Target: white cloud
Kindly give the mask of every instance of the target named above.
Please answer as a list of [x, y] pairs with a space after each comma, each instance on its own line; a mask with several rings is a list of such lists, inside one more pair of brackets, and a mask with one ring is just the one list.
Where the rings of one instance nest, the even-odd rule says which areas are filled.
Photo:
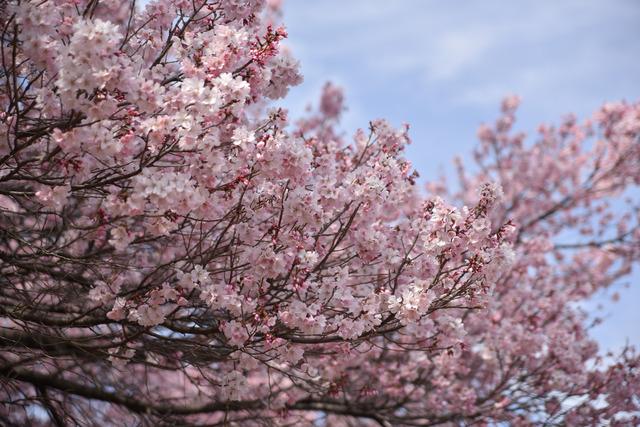
[[[581, 0], [504, 2], [496, 0], [451, 2], [406, 0], [391, 2], [387, 1], [313, 2], [291, 0], [287, 6], [286, 17], [295, 35], [299, 25], [303, 36], [313, 43], [302, 52], [306, 68], [311, 62], [324, 63], [352, 64], [353, 71], [361, 73], [364, 80], [419, 76], [415, 81], [424, 88], [447, 83], [453, 93], [458, 87], [465, 93], [456, 93], [450, 98], [457, 103], [467, 99], [474, 105], [482, 98], [473, 92], [493, 92], [503, 88], [505, 93], [523, 87], [531, 90], [564, 82], [573, 87], [580, 81], [587, 82], [606, 74], [616, 63], [636, 72], [640, 71], [640, 63], [628, 54], [632, 48], [640, 54], [640, 31], [632, 27], [640, 17], [640, 5], [627, 1], [610, 2]], [[464, 85], [470, 79], [476, 87], [470, 92]], [[556, 73], [554, 69], [571, 70], [571, 73]], [[627, 58], [621, 58], [620, 52], [626, 52]]]

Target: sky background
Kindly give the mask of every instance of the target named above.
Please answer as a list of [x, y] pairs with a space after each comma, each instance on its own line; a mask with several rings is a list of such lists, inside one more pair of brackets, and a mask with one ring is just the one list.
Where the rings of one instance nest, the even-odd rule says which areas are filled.
[[[589, 117], [604, 101], [625, 99], [632, 102], [640, 98], [640, 0], [545, 0], [508, 2], [499, 0], [454, 1], [406, 0], [284, 0], [284, 19], [289, 35], [287, 43], [300, 63], [305, 82], [291, 91], [284, 104], [295, 118], [309, 103], [316, 103], [322, 86], [328, 80], [345, 88], [348, 109], [341, 125], [347, 135], [376, 118], [385, 118], [395, 125], [410, 123], [413, 142], [406, 154], [425, 180], [436, 178], [442, 172], [451, 173], [450, 160], [457, 155], [467, 158], [476, 142], [475, 133], [480, 123], [493, 121], [497, 116], [500, 100], [507, 94], [518, 94], [524, 99], [518, 115], [517, 129], [534, 130], [541, 122], [552, 123], [567, 113], [574, 113], [580, 118]], [[605, 295], [599, 295], [586, 306], [591, 310], [602, 304], [599, 315], [606, 317], [605, 323], [592, 331], [603, 348], [618, 349], [627, 342], [640, 346], [640, 276], [636, 268], [628, 289], [619, 286]], [[611, 302], [612, 291], [619, 291], [621, 298], [616, 304]]]

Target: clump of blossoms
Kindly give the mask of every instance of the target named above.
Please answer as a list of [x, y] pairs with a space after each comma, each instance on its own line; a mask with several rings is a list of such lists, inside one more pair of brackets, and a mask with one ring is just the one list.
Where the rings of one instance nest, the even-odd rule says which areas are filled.
[[[630, 423], [638, 405], [638, 356], [629, 348], [613, 363], [602, 365], [575, 303], [625, 276], [638, 258], [638, 208], [613, 209], [610, 201], [639, 184], [640, 106], [609, 103], [586, 125], [569, 118], [559, 128], [541, 127], [539, 141], [526, 146], [523, 135], [510, 134], [518, 99], [508, 98], [496, 127], [482, 127], [477, 157], [480, 172], [469, 176], [460, 165], [461, 191], [449, 195], [438, 182], [427, 197], [415, 188], [416, 174], [403, 155], [409, 132], [377, 119], [347, 142], [335, 127], [344, 108], [341, 89], [325, 85], [319, 109], [292, 126], [285, 110], [270, 105], [301, 80], [297, 64], [280, 45], [287, 32], [275, 23], [277, 2], [156, 0], [143, 3], [88, 0], [13, 1], [2, 3], [0, 194], [0, 361], [2, 416], [14, 425], [352, 425], [422, 425], [507, 422], [515, 425], [550, 424]], [[573, 229], [582, 237], [577, 243], [559, 241]]]

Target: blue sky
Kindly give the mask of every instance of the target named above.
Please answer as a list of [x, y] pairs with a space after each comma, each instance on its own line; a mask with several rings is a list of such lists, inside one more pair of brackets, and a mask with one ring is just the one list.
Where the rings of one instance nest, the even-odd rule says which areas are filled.
[[[605, 101], [624, 99], [633, 101], [640, 97], [640, 2], [633, 0], [546, 0], [509, 2], [497, 0], [456, 1], [416, 0], [285, 0], [284, 18], [289, 34], [287, 43], [301, 63], [305, 82], [292, 90], [284, 104], [295, 118], [308, 104], [316, 101], [322, 85], [329, 79], [345, 88], [348, 108], [341, 127], [349, 134], [376, 118], [386, 118], [395, 124], [410, 123], [413, 142], [407, 154], [424, 179], [436, 178], [441, 170], [450, 171], [450, 160], [456, 155], [467, 157], [475, 143], [475, 133], [479, 123], [495, 120], [501, 98], [513, 92], [523, 98], [518, 128], [532, 131], [540, 122], [552, 122], [570, 111], [582, 118], [587, 117]], [[613, 305], [607, 296], [599, 296], [587, 306], [593, 309], [601, 302], [605, 307], [598, 312], [608, 320], [592, 332], [604, 348], [618, 348], [628, 341], [640, 347], [640, 313], [633, 304], [640, 300], [640, 275], [636, 270], [630, 288], [617, 287], [622, 299]]]

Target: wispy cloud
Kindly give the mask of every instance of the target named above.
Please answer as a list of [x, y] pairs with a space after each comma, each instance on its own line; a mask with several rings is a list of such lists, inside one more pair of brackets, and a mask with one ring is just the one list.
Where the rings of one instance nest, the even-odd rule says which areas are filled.
[[[285, 11], [294, 37], [299, 34], [307, 43], [293, 39], [294, 47], [304, 59], [305, 70], [313, 76], [332, 74], [324, 66], [342, 65], [359, 74], [360, 82], [375, 85], [381, 80], [412, 77], [415, 89], [427, 93], [435, 85], [446, 86], [447, 97], [455, 104], [468, 102], [472, 105], [495, 105], [498, 92], [525, 91], [527, 96], [548, 87], [561, 87], [575, 96], [601, 98], [596, 90], [584, 90], [584, 86], [598, 86], [597, 80], [610, 78], [630, 84], [636, 83], [640, 68], [636, 55], [640, 53], [640, 5], [633, 1], [590, 1], [586, 0], [505, 2], [496, 0], [451, 2], [406, 0], [402, 1], [360, 1], [341, 2], [330, 0], [315, 2], [290, 0]], [[619, 96], [620, 90], [615, 90], [610, 96]], [[480, 97], [483, 92], [493, 96]]]

